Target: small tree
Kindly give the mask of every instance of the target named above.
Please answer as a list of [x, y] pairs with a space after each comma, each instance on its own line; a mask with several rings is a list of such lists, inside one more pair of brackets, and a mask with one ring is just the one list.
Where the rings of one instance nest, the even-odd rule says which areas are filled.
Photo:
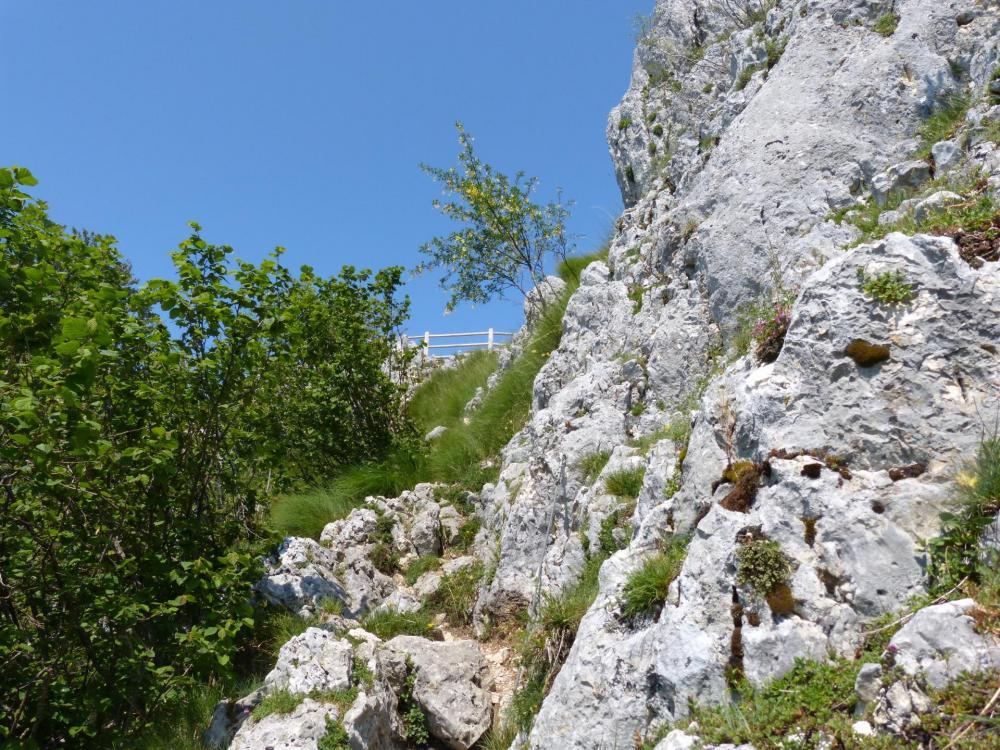
[[456, 125], [461, 146], [458, 168], [441, 169], [422, 164], [421, 168], [444, 186], [444, 192], [456, 200], [433, 202], [434, 207], [450, 218], [462, 223], [464, 227], [444, 237], [436, 237], [420, 248], [430, 258], [415, 269], [419, 273], [440, 267], [446, 271], [440, 285], [452, 294], [446, 308], [450, 312], [462, 301], [483, 303], [516, 288], [523, 296], [544, 279], [546, 260], [565, 259], [569, 248], [564, 226], [570, 210], [559, 200], [542, 206], [532, 202], [531, 196], [537, 184], [537, 178], [526, 178], [520, 171], [512, 179], [482, 162], [474, 153], [473, 141], [459, 121]]

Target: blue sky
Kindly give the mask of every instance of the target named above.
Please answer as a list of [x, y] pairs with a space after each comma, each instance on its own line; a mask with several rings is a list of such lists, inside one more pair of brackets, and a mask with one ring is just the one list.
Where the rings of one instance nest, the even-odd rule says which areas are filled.
[[[139, 279], [172, 275], [169, 253], [186, 234], [188, 219], [202, 223], [207, 240], [232, 245], [240, 257], [257, 260], [278, 244], [287, 247], [286, 265], [310, 264], [326, 275], [349, 263], [360, 267], [415, 266], [421, 243], [451, 227], [429, 204], [441, 191], [417, 165], [451, 166], [457, 159], [454, 120], [463, 120], [481, 157], [503, 171], [523, 170], [540, 178], [539, 198], [548, 199], [559, 186], [576, 202], [571, 227], [584, 251], [607, 231], [622, 206], [604, 140], [605, 116], [627, 87], [633, 46], [631, 18], [652, 8], [653, 0], [463, 0], [348, 2], [337, 0], [118, 0], [0, 0], [0, 25], [5, 37], [4, 115], [0, 120], [0, 163], [27, 166], [41, 182], [33, 192], [48, 201], [53, 218], [63, 224], [115, 235]], [[409, 332], [510, 328], [521, 321], [519, 300], [443, 313], [446, 297], [433, 277], [419, 277], [406, 285], [413, 302]]]

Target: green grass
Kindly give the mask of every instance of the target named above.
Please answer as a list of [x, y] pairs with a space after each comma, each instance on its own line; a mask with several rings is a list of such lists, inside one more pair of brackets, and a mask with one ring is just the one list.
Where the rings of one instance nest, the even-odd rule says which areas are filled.
[[931, 149], [935, 143], [951, 138], [956, 132], [963, 122], [971, 104], [971, 100], [966, 94], [957, 94], [946, 99], [942, 105], [932, 113], [919, 129], [919, 136], [922, 144], [914, 157], [920, 159], [927, 158], [931, 153]]
[[477, 518], [471, 518], [460, 527], [456, 540], [451, 546], [455, 549], [461, 551], [466, 551], [470, 550], [482, 525], [481, 521]]
[[437, 590], [427, 598], [423, 607], [429, 612], [445, 614], [451, 625], [460, 627], [471, 625], [473, 609], [478, 593], [479, 583], [483, 576], [483, 563], [477, 563], [472, 566], [443, 577]]
[[644, 467], [619, 469], [605, 477], [604, 485], [607, 493], [619, 497], [634, 499], [638, 497], [642, 487], [645, 471]]
[[295, 710], [301, 703], [304, 698], [302, 694], [293, 694], [285, 689], [268, 693], [252, 711], [252, 716], [257, 722], [273, 714], [288, 714]]
[[341, 722], [328, 720], [326, 725], [327, 733], [318, 741], [317, 750], [351, 750], [351, 746], [349, 742], [349, 737]]
[[435, 555], [428, 555], [419, 558], [410, 564], [405, 573], [405, 579], [408, 585], [412, 585], [426, 572], [439, 569], [441, 565], [441, 558]]
[[582, 473], [587, 484], [593, 483], [607, 464], [611, 456], [611, 451], [600, 451], [585, 456], [577, 463], [577, 467]]
[[407, 412], [421, 436], [440, 424], [450, 428], [462, 420], [465, 406], [478, 388], [484, 385], [497, 366], [497, 356], [495, 352], [477, 351], [465, 356], [459, 365], [453, 368], [437, 371], [416, 390], [407, 406]]
[[412, 613], [403, 613], [388, 609], [371, 612], [362, 622], [362, 628], [384, 640], [388, 640], [398, 635], [414, 635], [428, 637], [432, 630], [431, 614], [422, 610]]
[[627, 618], [633, 618], [653, 611], [665, 602], [670, 585], [679, 574], [686, 556], [689, 538], [680, 536], [670, 537], [663, 550], [645, 561], [641, 567], [631, 573], [623, 589], [622, 613]]
[[567, 284], [567, 292], [542, 315], [522, 353], [502, 376], [496, 386], [485, 394], [481, 406], [464, 422], [464, 405], [495, 368], [495, 355], [469, 356], [456, 368], [435, 373], [417, 389], [408, 408], [413, 422], [422, 430], [443, 424], [450, 429], [429, 447], [416, 440], [396, 447], [380, 462], [346, 468], [325, 487], [279, 498], [271, 506], [271, 526], [278, 534], [317, 537], [325, 524], [344, 517], [368, 496], [397, 496], [421, 482], [443, 482], [478, 491], [484, 483], [495, 480], [499, 470], [499, 452], [529, 418], [534, 378], [561, 339], [562, 318], [570, 294], [578, 287], [581, 268], [607, 255], [606, 248], [592, 255], [565, 259], [559, 270]]
[[876, 21], [873, 28], [874, 31], [884, 37], [891, 37], [896, 31], [900, 19], [898, 15], [892, 12], [887, 12], [879, 17]]
[[912, 299], [915, 294], [912, 286], [900, 271], [887, 271], [873, 275], [866, 275], [863, 269], [857, 269], [862, 292], [875, 301], [887, 305], [904, 304]]

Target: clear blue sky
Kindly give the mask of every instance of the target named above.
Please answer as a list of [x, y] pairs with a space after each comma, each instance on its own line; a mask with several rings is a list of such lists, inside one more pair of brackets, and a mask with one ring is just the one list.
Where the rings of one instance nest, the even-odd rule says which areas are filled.
[[[576, 203], [571, 226], [584, 250], [607, 230], [621, 205], [604, 138], [606, 115], [627, 87], [633, 47], [631, 18], [652, 8], [653, 0], [449, 0], [358, 2], [335, 0], [87, 0], [0, 0], [0, 27], [4, 33], [3, 115], [0, 119], [0, 163], [27, 166], [41, 182], [33, 192], [48, 201], [53, 218], [63, 224], [114, 235], [139, 279], [173, 275], [168, 254], [186, 234], [188, 219], [202, 223], [207, 240], [232, 245], [240, 257], [257, 260], [278, 244], [287, 247], [287, 265], [309, 264], [329, 275], [345, 264], [367, 267], [417, 264], [420, 244], [450, 227], [429, 205], [440, 191], [417, 165], [452, 166], [458, 151], [453, 124], [459, 118], [475, 137], [479, 156], [504, 171], [522, 170], [541, 179], [539, 197], [548, 198], [560, 186]], [[520, 323], [520, 301], [461, 309], [443, 317], [446, 298], [435, 278], [421, 277], [406, 285], [413, 302], [409, 332], [503, 328]]]

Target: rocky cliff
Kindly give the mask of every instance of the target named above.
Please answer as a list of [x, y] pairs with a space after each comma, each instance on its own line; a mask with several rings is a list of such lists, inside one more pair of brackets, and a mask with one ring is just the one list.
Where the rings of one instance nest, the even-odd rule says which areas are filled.
[[[951, 509], [955, 474], [977, 451], [1000, 412], [1000, 217], [1000, 7], [996, 2], [660, 0], [639, 41], [630, 88], [608, 119], [608, 141], [626, 207], [605, 258], [589, 264], [565, 310], [562, 339], [535, 381], [530, 420], [503, 451], [499, 480], [456, 504], [428, 485], [395, 499], [375, 499], [313, 540], [286, 540], [260, 589], [309, 617], [334, 600], [339, 610], [290, 644], [267, 684], [300, 685], [299, 692], [356, 690], [344, 706], [305, 701], [290, 715], [243, 722], [231, 747], [257, 747], [273, 729], [278, 747], [315, 748], [330, 717], [343, 727], [345, 747], [370, 748], [420, 746], [404, 725], [414, 705], [425, 715], [429, 743], [464, 749], [477, 743], [525, 681], [539, 680], [539, 713], [508, 736], [514, 747], [577, 749], [699, 746], [698, 726], [666, 732], [698, 707], [730, 703], [737, 682], [763, 687], [793, 670], [797, 661], [861, 660], [875, 621], [898, 612], [887, 653], [899, 654], [891, 666], [876, 656], [857, 677], [858, 735], [900, 737], [934, 706], [926, 694], [969, 672], [1000, 670], [996, 632], [976, 626], [976, 601], [944, 597], [917, 611], [911, 604], [929, 591], [927, 542], [939, 535], [942, 512]], [[478, 592], [468, 627], [446, 630], [442, 642], [400, 635], [385, 643], [357, 626], [366, 612], [412, 610], [460, 569], [476, 570]], [[542, 671], [513, 655], [513, 633], [536, 630], [545, 608], [574, 594], [597, 560], [597, 591], [576, 631], [542, 643]], [[381, 532], [404, 557], [446, 553], [472, 515], [482, 524], [473, 546], [411, 584], [378, 573], [370, 559]], [[641, 574], [676, 561], [659, 600], [642, 599]], [[219, 710], [214, 737], [223, 745], [237, 728], [235, 703]], [[822, 731], [797, 738], [795, 747], [821, 747]]]

